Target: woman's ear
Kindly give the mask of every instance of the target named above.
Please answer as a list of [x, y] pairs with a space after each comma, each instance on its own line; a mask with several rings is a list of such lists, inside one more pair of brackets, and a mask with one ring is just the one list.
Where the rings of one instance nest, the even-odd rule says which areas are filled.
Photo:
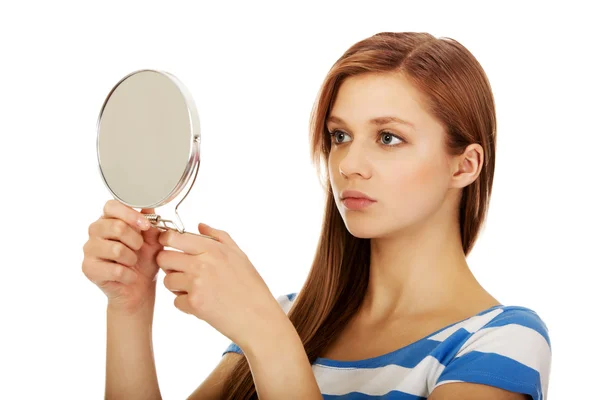
[[453, 168], [453, 173], [452, 178], [454, 183], [453, 187], [460, 188], [466, 187], [476, 180], [482, 170], [484, 159], [484, 154], [482, 146], [478, 144], [472, 144], [467, 147], [463, 153], [455, 157]]

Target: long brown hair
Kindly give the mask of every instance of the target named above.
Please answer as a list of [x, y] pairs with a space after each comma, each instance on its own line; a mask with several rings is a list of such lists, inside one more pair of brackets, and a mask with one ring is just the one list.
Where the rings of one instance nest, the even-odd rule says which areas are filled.
[[[353, 237], [347, 230], [333, 198], [328, 172], [324, 177], [320, 171], [328, 171], [327, 164], [331, 146], [325, 123], [341, 84], [348, 77], [368, 73], [402, 73], [424, 96], [426, 109], [445, 126], [447, 151], [454, 155], [461, 154], [470, 143], [478, 143], [484, 148], [484, 164], [477, 180], [463, 189], [459, 212], [462, 245], [465, 256], [471, 251], [487, 213], [494, 175], [496, 136], [495, 104], [489, 82], [483, 69], [472, 53], [455, 40], [443, 37], [437, 38], [427, 33], [404, 32], [400, 33], [382, 32], [358, 42], [348, 49], [335, 63], [328, 73], [320, 89], [310, 117], [310, 131], [311, 155], [327, 197], [320, 239], [309, 275], [287, 314], [300, 337], [311, 364], [320, 356], [357, 310], [362, 301], [368, 285], [370, 262], [370, 240]], [[225, 400], [257, 399], [256, 390], [247, 360], [242, 357], [225, 384]]]

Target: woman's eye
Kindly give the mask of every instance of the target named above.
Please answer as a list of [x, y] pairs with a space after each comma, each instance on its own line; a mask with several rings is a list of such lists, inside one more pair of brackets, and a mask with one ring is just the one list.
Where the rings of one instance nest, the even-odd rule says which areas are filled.
[[[396, 139], [400, 141], [404, 141], [402, 139], [388, 132], [382, 132], [381, 137], [382, 138], [386, 141], [391, 141], [394, 139]], [[383, 144], [390, 145], [394, 145], [396, 144], [389, 143], [385, 143]]]
[[[403, 142], [403, 139], [389, 132], [384, 131], [380, 133], [380, 139], [383, 139], [382, 144], [392, 147], [400, 143], [393, 143], [394, 138], [400, 142]], [[343, 138], [346, 133], [339, 130], [335, 130], [329, 133], [333, 140], [335, 144], [340, 144], [344, 142], [339, 142], [335, 139], [341, 138], [343, 141]]]
[[338, 130], [334, 130], [334, 131], [330, 133], [330, 135], [334, 140], [334, 141], [336, 144], [340, 143], [335, 140], [341, 136], [342, 137], [342, 139], [345, 134], [344, 132]]

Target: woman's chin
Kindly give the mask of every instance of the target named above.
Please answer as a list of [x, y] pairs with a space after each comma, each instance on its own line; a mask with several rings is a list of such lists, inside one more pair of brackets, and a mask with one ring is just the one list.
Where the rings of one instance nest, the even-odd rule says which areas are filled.
[[368, 239], [372, 238], [377, 235], [376, 231], [367, 226], [363, 223], [364, 224], [346, 224], [346, 227], [351, 235], [357, 238], [362, 239]]

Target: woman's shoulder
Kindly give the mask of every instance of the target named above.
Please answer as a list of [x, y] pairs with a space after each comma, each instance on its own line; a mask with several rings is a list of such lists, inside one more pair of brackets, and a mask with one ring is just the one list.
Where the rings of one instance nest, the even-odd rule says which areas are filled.
[[[550, 346], [549, 330], [545, 322], [534, 309], [521, 305], [497, 305], [479, 313], [453, 326], [453, 330], [459, 328], [463, 328], [469, 332], [474, 333], [480, 330], [505, 327], [509, 327], [507, 331], [511, 329], [518, 329], [527, 328], [534, 331], [545, 339]], [[277, 301], [287, 314], [296, 299], [298, 292], [291, 292], [277, 296]]]
[[[428, 339], [443, 342], [449, 340], [451, 342], [460, 341], [459, 356], [460, 350], [464, 352], [483, 347], [488, 348], [489, 344], [514, 348], [513, 344], [516, 339], [521, 344], [532, 345], [542, 352], [551, 352], [550, 332], [544, 320], [534, 309], [521, 305], [496, 305], [458, 323], [453, 324], [429, 336]], [[278, 302], [287, 315], [298, 295], [297, 291], [277, 296]], [[456, 336], [457, 331], [463, 331]]]
[[545, 322], [534, 309], [520, 305], [496, 305], [466, 319], [445, 328], [432, 335], [427, 339], [445, 343], [444, 347], [448, 349], [455, 348], [457, 357], [472, 350], [487, 351], [500, 350], [501, 347], [505, 349], [518, 349], [523, 350], [523, 346], [534, 346], [529, 350], [536, 350], [549, 355], [551, 348], [550, 332]]
[[482, 312], [429, 338], [440, 342], [440, 346], [435, 350], [435, 356], [440, 362], [439, 374], [433, 388], [445, 383], [460, 381], [496, 386], [513, 391], [517, 388], [520, 393], [529, 393], [536, 399], [545, 398], [547, 391], [552, 358], [549, 331], [545, 322], [536, 311], [528, 307], [517, 305], [498, 305]]
[[476, 337], [485, 335], [488, 336], [492, 334], [506, 336], [513, 338], [520, 335], [530, 335], [543, 338], [549, 348], [551, 344], [548, 326], [543, 319], [534, 309], [521, 305], [499, 305], [480, 313], [466, 321], [463, 328], [473, 334], [478, 334]]
[[499, 326], [511, 324], [515, 324], [535, 330], [536, 332], [545, 337], [548, 342], [550, 342], [549, 334], [549, 330], [543, 318], [533, 309], [528, 307], [517, 305], [505, 305], [501, 307], [502, 311], [493, 321], [490, 321], [490, 326]]

